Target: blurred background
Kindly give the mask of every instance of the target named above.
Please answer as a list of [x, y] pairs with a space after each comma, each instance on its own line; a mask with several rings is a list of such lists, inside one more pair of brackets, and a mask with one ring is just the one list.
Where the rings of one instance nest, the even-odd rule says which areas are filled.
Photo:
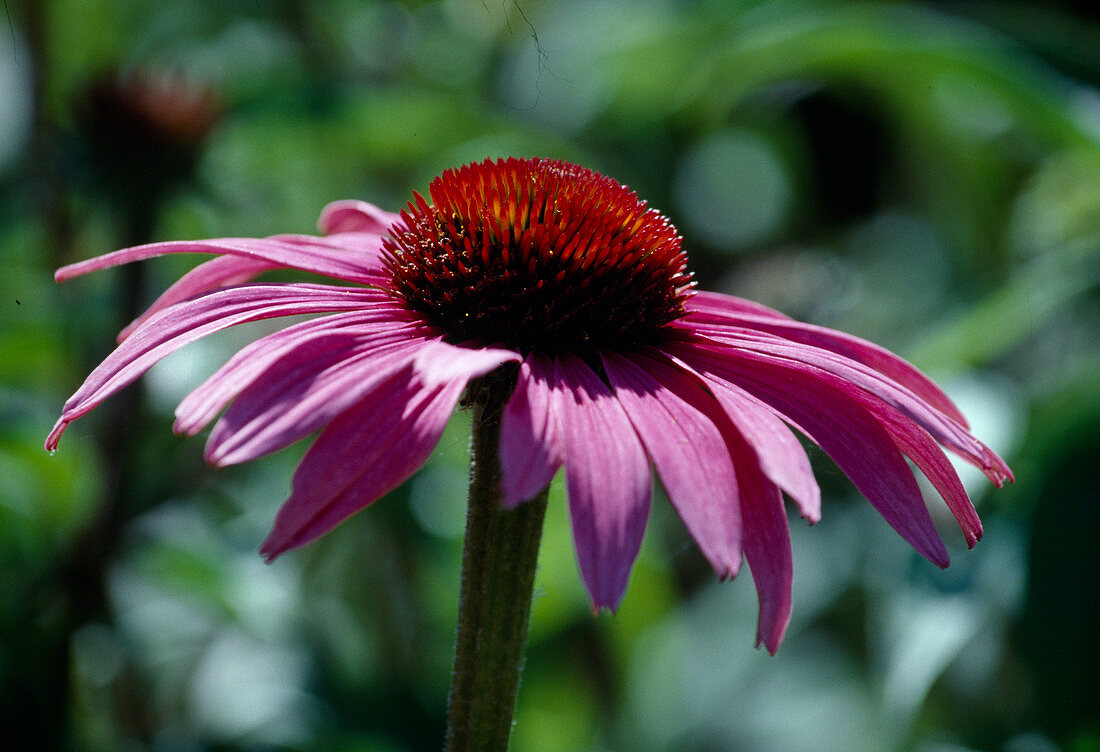
[[996, 492], [974, 471], [963, 475], [987, 526], [985, 539], [971, 552], [933, 492], [928, 497], [954, 558], [946, 572], [923, 561], [882, 522], [820, 451], [812, 454], [825, 495], [824, 518], [814, 529], [794, 518], [795, 612], [778, 656], [752, 649], [757, 605], [749, 574], [719, 586], [667, 503], [658, 497], [642, 554], [620, 612], [593, 618], [579, 579], [560, 487], [553, 490], [539, 569], [531, 642], [514, 735], [515, 751], [913, 750], [920, 752], [1100, 750], [1100, 583], [1097, 455], [1100, 451], [1100, 27], [1092, 4], [1064, 2], [859, 3], [827, 1], [446, 0], [441, 2], [262, 0], [5, 0], [0, 32], [0, 748], [44, 750], [321, 750], [373, 752], [438, 749], [443, 735], [463, 527], [468, 416], [457, 413], [428, 467], [388, 498], [319, 541], [266, 567], [257, 553], [304, 447], [218, 473], [202, 464], [202, 443], [170, 433], [174, 404], [262, 328], [230, 332], [186, 348], [71, 429], [54, 456], [41, 446], [66, 397], [110, 350], [117, 330], [194, 261], [166, 258], [54, 285], [55, 267], [139, 241], [313, 231], [318, 210], [332, 199], [361, 198], [395, 210], [443, 169], [489, 156], [540, 155], [576, 161], [626, 182], [678, 225], [701, 284], [872, 339], [906, 356], [943, 383], [984, 439], [1011, 462], [1019, 482]]

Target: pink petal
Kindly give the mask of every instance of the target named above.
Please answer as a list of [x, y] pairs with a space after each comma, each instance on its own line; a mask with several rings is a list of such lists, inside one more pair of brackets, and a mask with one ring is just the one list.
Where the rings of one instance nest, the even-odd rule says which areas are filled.
[[730, 316], [757, 315], [780, 320], [792, 320], [783, 313], [759, 303], [742, 298], [704, 290], [695, 290], [685, 303], [685, 308], [694, 321], [697, 314], [708, 313], [721, 317]]
[[[801, 443], [788, 427], [767, 404], [750, 394], [726, 382], [716, 384], [708, 383], [718, 404], [756, 457], [761, 469], [770, 481], [787, 493], [798, 505], [801, 515], [812, 523], [819, 522], [821, 515], [821, 495], [809, 460]], [[678, 367], [691, 370], [686, 364], [679, 363]]]
[[322, 210], [318, 223], [320, 231], [325, 235], [349, 232], [363, 232], [384, 235], [388, 233], [391, 226], [400, 218], [399, 214], [388, 212], [368, 202], [355, 200], [342, 200], [330, 203]]
[[625, 412], [609, 387], [580, 359], [570, 354], [563, 354], [558, 359], [555, 374], [555, 406], [562, 429], [562, 453], [576, 548], [581, 572], [595, 609], [606, 607], [614, 610], [624, 594], [632, 567], [640, 548], [647, 518], [651, 493], [651, 474], [644, 450]]
[[118, 342], [124, 340], [141, 324], [158, 311], [169, 306], [215, 288], [241, 284], [250, 281], [260, 274], [279, 266], [268, 261], [236, 256], [220, 256], [201, 264], [185, 274], [163, 293], [143, 314], [122, 330], [118, 336]]
[[813, 371], [821, 379], [848, 393], [870, 409], [875, 409], [880, 401], [900, 411], [918, 424], [938, 441], [977, 467], [998, 486], [1012, 477], [1011, 471], [1000, 457], [969, 433], [964, 426], [947, 416], [903, 386], [867, 366], [831, 352], [814, 347], [785, 342], [769, 335], [719, 335], [708, 333], [715, 350], [728, 352], [737, 359], [797, 368], [805, 372]]
[[535, 496], [548, 486], [561, 465], [560, 427], [557, 414], [553, 407], [553, 393], [550, 385], [553, 380], [553, 363], [547, 358], [533, 352], [521, 363], [515, 390], [502, 415], [500, 444], [502, 505], [511, 508]]
[[674, 344], [669, 348], [691, 366], [704, 372], [718, 383], [726, 382], [742, 388], [765, 402], [796, 424], [829, 455], [891, 526], [920, 553], [938, 566], [947, 567], [949, 557], [932, 521], [911, 471], [888, 432], [872, 414], [842, 390], [794, 367], [778, 368], [766, 363], [748, 361], [704, 347]]
[[622, 405], [654, 464], [672, 503], [693, 538], [720, 578], [735, 577], [741, 564], [741, 520], [738, 486], [730, 453], [722, 433], [713, 419], [722, 415], [711, 398], [692, 377], [669, 364], [636, 355], [629, 357], [605, 352], [601, 357], [616, 398]]
[[787, 519], [780, 490], [762, 474], [747, 443], [733, 453], [740, 490], [745, 558], [751, 571], [759, 602], [757, 645], [764, 644], [769, 653], [774, 655], [781, 643], [790, 619], [792, 603], [793, 562]]
[[430, 387], [460, 379], [466, 380], [484, 375], [495, 369], [505, 362], [518, 362], [523, 358], [514, 351], [498, 348], [455, 346], [438, 339], [434, 339], [426, 342], [421, 346], [414, 363], [414, 368], [423, 384]]
[[109, 396], [135, 380], [156, 362], [183, 346], [211, 333], [239, 324], [278, 316], [352, 310], [377, 302], [385, 294], [375, 290], [343, 288], [316, 285], [297, 284], [293, 285], [253, 285], [216, 290], [160, 311], [144, 323], [97, 367], [65, 405], [62, 415], [47, 439], [46, 448], [53, 450], [67, 425], [89, 411]]
[[387, 285], [390, 277], [383, 268], [382, 259], [382, 239], [377, 233], [356, 231], [342, 231], [325, 237], [299, 236], [293, 236], [309, 238], [310, 244], [347, 253], [358, 263], [370, 270], [373, 275], [369, 281], [373, 283]]
[[[715, 479], [699, 488], [702, 494], [720, 494], [728, 487], [739, 515], [740, 534], [738, 542], [751, 569], [760, 604], [757, 645], [764, 644], [772, 655], [778, 649], [790, 619], [792, 596], [793, 563], [785, 510], [778, 485], [769, 478], [762, 459], [780, 468], [777, 473], [799, 488], [798, 497], [808, 497], [811, 519], [816, 520], [820, 513], [820, 495], [804, 451], [789, 429], [762, 404], [747, 394], [710, 381], [713, 396], [701, 404], [710, 406], [708, 413], [715, 411], [713, 401], [716, 397], [730, 420], [718, 440], [726, 450], [726, 459], [731, 462], [729, 479]], [[682, 384], [700, 392], [695, 373], [678, 370], [681, 366], [667, 364], [664, 355], [652, 360], [637, 354], [632, 358], [647, 362], [643, 367], [668, 385], [670, 375]], [[700, 429], [688, 428], [686, 439], [679, 436], [689, 424], [678, 414], [672, 423], [653, 435], [652, 443], [675, 446], [691, 439]], [[701, 477], [713, 459], [700, 456], [683, 466]], [[606, 355], [605, 364], [618, 396], [634, 420], [624, 388], [619, 388]], [[652, 444], [639, 426], [639, 432], [653, 457]], [[675, 404], [668, 394], [662, 394], [659, 404]], [[654, 457], [660, 474], [661, 463]]]
[[821, 519], [821, 495], [808, 457], [801, 443], [788, 427], [765, 406], [750, 394], [727, 384], [720, 384], [714, 391], [717, 400], [756, 458], [766, 477], [788, 494], [796, 503], [802, 516], [813, 525]]
[[189, 253], [224, 254], [270, 263], [275, 267], [293, 268], [362, 284], [379, 283], [385, 281], [378, 266], [378, 252], [381, 246], [380, 237], [360, 234], [356, 246], [362, 253], [349, 253], [348, 241], [335, 240], [339, 235], [328, 238], [294, 235], [274, 236], [266, 239], [230, 238], [200, 241], [173, 241], [148, 244], [120, 250], [61, 268], [55, 274], [55, 279], [60, 282], [91, 272], [131, 262], [168, 254]]
[[215, 426], [206, 447], [206, 460], [217, 467], [246, 462], [282, 449], [321, 428], [370, 394], [395, 373], [404, 369], [424, 344], [420, 339], [410, 339], [407, 333], [382, 331], [371, 339], [313, 353], [308, 348], [291, 352], [257, 379], [235, 400]]
[[413, 379], [411, 370], [405, 369], [393, 375], [375, 391], [329, 424], [306, 454], [294, 476], [291, 494], [278, 513], [273, 530], [261, 548], [261, 553], [270, 560], [291, 549], [306, 544], [329, 531], [350, 515], [381, 497], [405, 480], [427, 460], [438, 441], [464, 386], [461, 381], [427, 390]]
[[408, 322], [404, 311], [392, 304], [377, 303], [360, 310], [335, 314], [298, 323], [268, 335], [243, 347], [230, 360], [185, 398], [176, 409], [175, 432], [190, 435], [197, 433], [238, 394], [283, 357], [299, 348], [314, 348], [314, 352], [321, 352], [368, 338], [380, 332], [404, 330], [412, 334], [417, 328]]
[[[806, 372], [815, 374], [818, 378], [854, 398], [878, 421], [885, 426], [899, 448], [914, 461], [941, 494], [963, 531], [969, 546], [973, 546], [983, 533], [981, 523], [954, 469], [928, 433], [928, 427], [924, 422], [915, 420], [913, 416], [840, 378], [834, 374], [810, 368]], [[970, 435], [964, 432], [978, 447], [982, 457], [963, 455], [979, 466], [1001, 468], [1012, 477], [1002, 460]], [[997, 482], [1003, 477], [995, 472], [991, 477]]]
[[940, 447], [922, 430], [911, 421], [900, 414], [887, 412], [878, 416], [887, 426], [897, 445], [925, 475], [943, 498], [962, 530], [969, 547], [973, 547], [983, 534], [982, 524], [972, 503], [955, 470]]
[[691, 312], [687, 318], [689, 322], [722, 325], [761, 331], [779, 336], [787, 340], [828, 350], [868, 366], [898, 382], [965, 427], [968, 423], [957, 407], [937, 385], [914, 366], [888, 350], [868, 341], [840, 331], [787, 319], [777, 319], [774, 315], [733, 312], [704, 306], [696, 308], [696, 297], [688, 301], [686, 306]]

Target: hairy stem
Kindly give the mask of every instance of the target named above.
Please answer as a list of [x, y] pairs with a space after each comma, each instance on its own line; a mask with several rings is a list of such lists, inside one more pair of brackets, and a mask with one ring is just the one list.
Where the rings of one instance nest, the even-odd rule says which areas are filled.
[[502, 752], [507, 749], [526, 646], [538, 550], [546, 506], [547, 491], [509, 511], [500, 505], [499, 483], [500, 479], [499, 448], [501, 411], [514, 386], [514, 373], [499, 371], [470, 384], [469, 393], [474, 403], [469, 501], [463, 556], [455, 661], [449, 700], [446, 752]]

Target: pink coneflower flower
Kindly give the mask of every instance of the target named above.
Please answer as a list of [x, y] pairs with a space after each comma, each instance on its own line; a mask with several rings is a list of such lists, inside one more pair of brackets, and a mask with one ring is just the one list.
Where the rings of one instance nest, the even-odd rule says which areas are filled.
[[[509, 508], [539, 494], [563, 466], [579, 566], [594, 607], [616, 608], [623, 596], [648, 517], [653, 465], [682, 521], [720, 578], [732, 578], [747, 559], [760, 599], [758, 642], [775, 652], [790, 618], [792, 565], [784, 493], [810, 523], [820, 518], [820, 492], [794, 428], [823, 449], [900, 535], [925, 557], [942, 568], [949, 562], [906, 457], [922, 471], [944, 498], [971, 546], [982, 534], [979, 520], [942, 446], [978, 467], [998, 486], [1013, 476], [1004, 462], [967, 431], [967, 422], [945, 394], [912, 366], [884, 349], [847, 334], [799, 322], [747, 300], [695, 290], [675, 227], [626, 187], [583, 167], [542, 159], [509, 159], [448, 170], [398, 216], [353, 200], [330, 204], [319, 218], [323, 235], [158, 243], [126, 249], [60, 269], [57, 280], [168, 253], [218, 254], [183, 277], [120, 336], [120, 344], [70, 398], [46, 445], [53, 450], [66, 427], [171, 352], [209, 333], [249, 321], [296, 314], [326, 314], [261, 338], [241, 350], [178, 406], [174, 429], [194, 435], [223, 411], [207, 441], [206, 460], [218, 466], [251, 461], [320, 430], [293, 477], [292, 490], [260, 551], [270, 559], [319, 537], [408, 478], [428, 457], [468, 382], [505, 366], [516, 383], [500, 421], [501, 500]], [[251, 283], [260, 272], [286, 267], [336, 278], [349, 285]]]

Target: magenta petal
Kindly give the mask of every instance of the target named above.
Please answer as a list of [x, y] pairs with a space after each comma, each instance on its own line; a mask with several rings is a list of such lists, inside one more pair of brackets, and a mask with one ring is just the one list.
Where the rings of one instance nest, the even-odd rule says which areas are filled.
[[47, 440], [47, 449], [54, 449], [67, 424], [85, 414], [109, 396], [135, 380], [156, 362], [183, 346], [211, 333], [239, 324], [279, 316], [348, 310], [364, 307], [379, 300], [384, 293], [371, 290], [297, 284], [293, 285], [254, 285], [215, 290], [160, 311], [144, 323], [97, 367], [65, 405], [62, 415]]
[[741, 506], [744, 530], [744, 553], [752, 575], [759, 602], [757, 645], [764, 644], [769, 653], [774, 655], [781, 643], [790, 619], [792, 604], [793, 562], [787, 519], [780, 490], [762, 474], [746, 444], [741, 451], [734, 451], [736, 473], [740, 483]]
[[204, 292], [221, 287], [240, 284], [250, 281], [263, 272], [276, 268], [276, 264], [268, 261], [234, 256], [219, 256], [196, 267], [184, 275], [171, 286], [139, 317], [123, 329], [118, 336], [119, 342], [127, 338], [134, 330], [155, 313], [160, 310]]
[[714, 390], [716, 398], [756, 458], [764, 474], [790, 496], [798, 506], [801, 515], [811, 523], [817, 523], [821, 517], [821, 495], [808, 457], [802, 445], [790, 429], [765, 406], [749, 394], [721, 382]]
[[375, 233], [355, 231], [345, 231], [319, 238], [308, 236], [311, 245], [327, 248], [347, 254], [358, 264], [364, 268], [364, 281], [385, 286], [390, 282], [390, 275], [383, 270], [382, 255], [382, 237]]
[[[692, 375], [665, 361], [637, 355], [631, 357], [637, 364], [633, 382], [622, 381], [624, 357], [603, 355], [605, 367], [619, 400], [624, 404], [660, 474], [663, 463], [656, 452], [675, 456], [678, 470], [688, 476], [687, 483], [697, 485], [695, 498], [705, 504], [720, 500], [720, 510], [737, 521], [737, 561], [742, 547], [751, 569], [760, 604], [757, 644], [764, 644], [772, 655], [778, 649], [791, 616], [793, 565], [786, 515], [779, 487], [769, 479], [759, 462], [762, 456], [784, 467], [780, 474], [790, 478], [789, 458], [759, 451], [761, 446], [774, 450], [768, 439], [783, 435], [794, 444], [777, 444], [809, 467], [802, 447], [786, 427], [750, 396], [740, 393], [734, 395], [712, 383], [714, 398], [705, 394]], [[695, 527], [684, 521], [703, 552], [706, 533], [698, 534], [695, 529], [710, 527], [711, 536], [722, 529], [723, 519], [698, 519]], [[741, 420], [725, 424], [728, 428], [719, 435], [714, 421], [724, 416], [713, 400], [724, 395], [726, 415]], [[651, 376], [669, 388], [662, 391], [644, 388], [645, 376]], [[810, 473], [811, 495], [818, 499], [812, 510], [819, 515], [819, 493]], [[654, 398], [633, 410], [639, 391]], [[661, 475], [674, 505], [678, 498], [665, 474]], [[685, 451], [694, 441], [702, 444], [692, 457]], [[743, 412], [748, 414], [749, 431], [744, 430]], [[655, 419], [665, 409], [670, 420]], [[780, 432], [775, 433], [771, 420], [779, 424]], [[715, 458], [716, 451], [722, 455], [721, 465]], [[805, 486], [805, 480], [798, 478], [795, 484]], [[716, 466], [722, 470], [719, 477], [713, 472]], [[697, 423], [701, 417], [710, 429]], [[691, 416], [694, 410], [707, 414]], [[679, 401], [688, 398], [690, 406]]]
[[941, 443], [977, 467], [998, 486], [1013, 476], [1004, 461], [967, 431], [965, 427], [895, 381], [861, 363], [819, 348], [790, 343], [767, 334], [754, 333], [730, 335], [712, 335], [711, 345], [704, 345], [738, 360], [773, 365], [785, 370], [791, 368], [808, 373], [846, 393], [874, 412], [882, 405], [898, 410], [914, 421]]
[[399, 214], [389, 212], [365, 201], [353, 200], [341, 200], [330, 203], [324, 207], [318, 221], [318, 227], [324, 235], [351, 232], [362, 232], [383, 235], [387, 234], [391, 226], [400, 218]]
[[801, 515], [813, 524], [821, 519], [821, 495], [808, 457], [800, 442], [790, 429], [767, 404], [750, 394], [726, 382], [710, 383], [715, 399], [741, 437], [755, 455], [761, 469], [770, 481], [787, 493], [798, 505]]
[[885, 427], [864, 407], [845, 393], [796, 368], [776, 368], [739, 360], [701, 347], [673, 345], [674, 352], [693, 367], [710, 374], [718, 384], [728, 382], [751, 393], [791, 420], [828, 454], [890, 525], [922, 555], [940, 567], [948, 566], [949, 557], [932, 521], [911, 471]]
[[363, 235], [358, 247], [363, 253], [349, 253], [347, 242], [335, 240], [339, 235], [328, 238], [294, 235], [283, 235], [263, 239], [241, 238], [228, 238], [199, 241], [172, 241], [149, 244], [120, 250], [61, 268], [55, 274], [55, 279], [60, 282], [91, 272], [123, 264], [168, 254], [191, 253], [222, 254], [271, 263], [274, 267], [291, 268], [354, 282], [369, 284], [384, 281], [378, 269], [378, 250], [382, 246], [380, 237]]
[[654, 464], [672, 503], [693, 538], [720, 578], [733, 578], [740, 568], [742, 531], [738, 486], [730, 453], [722, 433], [713, 419], [721, 414], [711, 398], [691, 376], [668, 364], [637, 355], [631, 358], [606, 352], [601, 357], [615, 395], [624, 408]]
[[711, 313], [721, 316], [759, 315], [775, 319], [791, 321], [789, 317], [778, 311], [759, 303], [749, 300], [724, 294], [701, 290], [696, 290], [685, 303], [685, 308], [691, 315], [696, 312], [705, 313]]
[[556, 407], [562, 429], [562, 453], [575, 542], [581, 573], [596, 609], [606, 607], [615, 610], [624, 594], [632, 567], [640, 549], [648, 514], [651, 491], [651, 474], [643, 447], [623, 408], [607, 385], [580, 359], [570, 354], [559, 356], [555, 376]]
[[394, 373], [404, 368], [415, 356], [424, 343], [405, 334], [381, 331], [371, 340], [324, 349], [304, 348], [290, 352], [240, 394], [212, 430], [206, 449], [206, 460], [215, 466], [226, 466], [250, 461], [283, 448], [324, 426], [360, 400], [366, 399]]
[[[745, 313], [741, 314], [703, 307], [687, 316], [688, 328], [715, 327], [720, 331], [727, 326], [733, 335], [747, 330], [771, 334], [790, 342], [824, 349], [863, 364], [896, 381], [963, 426], [968, 424], [958, 408], [936, 384], [913, 365], [888, 350], [868, 341], [840, 331], [787, 319], [778, 319], [774, 316]], [[691, 311], [694, 299], [686, 305]]]
[[943, 498], [963, 532], [968, 546], [972, 548], [982, 536], [983, 530], [980, 519], [955, 469], [948, 460], [943, 451], [923, 430], [902, 415], [886, 413], [878, 416], [887, 426], [897, 445], [925, 475]]
[[553, 362], [533, 351], [520, 366], [516, 387], [502, 414], [500, 446], [502, 505], [509, 508], [534, 497], [548, 486], [561, 465], [560, 427], [557, 414], [553, 407]]
[[403, 482], [425, 462], [436, 445], [465, 385], [460, 381], [427, 390], [412, 378], [411, 370], [405, 369], [393, 375], [373, 393], [330, 423], [307, 452], [294, 476], [291, 495], [279, 510], [272, 532], [261, 547], [261, 553], [269, 560], [320, 537], [355, 512], [373, 502]]
[[882, 347], [863, 339], [838, 331], [794, 321], [780, 322], [757, 317], [751, 325], [795, 342], [826, 349], [864, 364], [898, 382], [964, 427], [968, 425], [966, 419], [958, 408], [934, 382], [913, 365]]
[[260, 376], [288, 354], [300, 348], [310, 348], [316, 353], [353, 345], [385, 332], [405, 332], [407, 337], [415, 333], [416, 327], [404, 320], [405, 313], [391, 304], [370, 304], [361, 310], [335, 314], [298, 323], [268, 335], [245, 346], [202, 384], [186, 396], [175, 411], [176, 418], [173, 431], [194, 436], [236, 396]]
[[460, 379], [465, 381], [488, 373], [505, 362], [518, 362], [523, 358], [514, 351], [497, 348], [456, 346], [434, 338], [423, 343], [414, 362], [414, 368], [423, 384], [430, 387]]

